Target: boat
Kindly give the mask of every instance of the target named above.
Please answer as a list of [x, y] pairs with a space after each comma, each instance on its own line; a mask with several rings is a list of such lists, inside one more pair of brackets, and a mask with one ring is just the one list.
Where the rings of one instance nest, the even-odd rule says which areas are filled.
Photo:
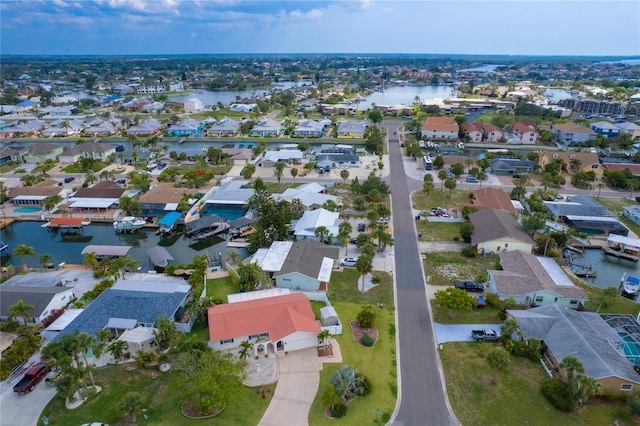
[[9, 248], [8, 244], [7, 244], [2, 241], [0, 241], [0, 256], [7, 256], [9, 253], [8, 247]]
[[640, 289], [640, 279], [636, 277], [632, 276], [625, 276], [622, 283], [623, 291], [628, 295], [633, 295], [637, 294]]
[[636, 262], [640, 259], [640, 240], [615, 234], [610, 234], [607, 238], [607, 246], [603, 246], [602, 249], [603, 254], [631, 261]]
[[138, 218], [131, 216], [127, 216], [113, 222], [113, 226], [116, 232], [133, 232], [137, 230], [142, 228], [146, 223], [145, 219]]

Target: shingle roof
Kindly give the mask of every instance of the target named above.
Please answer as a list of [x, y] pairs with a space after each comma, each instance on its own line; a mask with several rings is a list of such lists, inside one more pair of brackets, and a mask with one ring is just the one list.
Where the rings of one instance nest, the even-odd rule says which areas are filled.
[[533, 240], [522, 228], [516, 219], [508, 212], [504, 210], [489, 209], [485, 209], [469, 214], [469, 220], [474, 226], [475, 230], [472, 237], [472, 243], [473, 245], [501, 238], [509, 237], [522, 242], [533, 244]]
[[335, 259], [339, 259], [339, 247], [329, 245], [306, 239], [308, 240], [295, 241], [289, 251], [280, 271], [274, 273], [274, 277], [297, 272], [317, 280], [325, 257]]
[[622, 339], [596, 312], [580, 312], [551, 304], [523, 311], [508, 311], [518, 322], [524, 338], [529, 338], [533, 337], [542, 339], [550, 351], [559, 362], [568, 356], [573, 356], [581, 362], [585, 370], [585, 374], [595, 379], [601, 379], [609, 377], [619, 377], [632, 382], [640, 384], [640, 376], [635, 371], [632, 365], [625, 357], [619, 346]]
[[34, 306], [34, 310], [28, 313], [34, 317], [40, 316], [56, 294], [66, 291], [71, 290], [70, 288], [58, 286], [44, 287], [20, 286], [8, 286], [2, 285], [0, 288], [0, 316], [10, 316], [11, 312], [10, 307], [14, 305], [21, 299], [25, 304]]
[[515, 214], [516, 210], [507, 193], [501, 189], [493, 188], [484, 188], [475, 191], [476, 202], [473, 204], [500, 210], [505, 210], [511, 213]]
[[303, 293], [294, 293], [292, 294], [218, 305], [209, 308], [208, 312], [210, 341], [215, 341], [257, 334], [268, 333], [270, 341], [275, 341], [297, 332], [320, 333], [320, 327], [316, 321], [308, 299]]

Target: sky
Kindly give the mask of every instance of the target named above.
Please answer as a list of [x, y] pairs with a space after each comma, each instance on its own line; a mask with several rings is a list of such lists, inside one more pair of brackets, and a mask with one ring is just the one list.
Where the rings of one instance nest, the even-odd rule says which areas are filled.
[[639, 56], [640, 54], [640, 0], [497, 0], [491, 1], [433, 0], [340, 0], [336, 1], [214, 0], [0, 0], [0, 54], [88, 55], [194, 54], [251, 53], [392, 53], [455, 54]]

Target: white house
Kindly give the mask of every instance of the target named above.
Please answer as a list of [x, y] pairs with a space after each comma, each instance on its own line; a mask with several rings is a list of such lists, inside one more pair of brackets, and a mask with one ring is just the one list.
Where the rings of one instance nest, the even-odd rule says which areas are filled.
[[299, 239], [311, 239], [320, 240], [315, 234], [316, 229], [320, 227], [326, 228], [327, 232], [325, 235], [325, 240], [331, 233], [335, 239], [339, 232], [339, 226], [342, 221], [339, 217], [339, 213], [320, 208], [315, 210], [304, 212], [301, 218], [292, 222], [292, 227], [294, 235]]
[[[55, 310], [63, 309], [76, 298], [72, 288], [57, 286], [52, 286], [40, 287], [36, 286], [2, 285], [0, 288], [0, 319], [5, 322], [12, 314], [11, 307], [21, 301], [26, 305], [32, 305], [34, 309], [27, 312], [32, 318], [29, 323], [35, 324], [39, 324]], [[15, 319], [21, 323], [22, 318]]]

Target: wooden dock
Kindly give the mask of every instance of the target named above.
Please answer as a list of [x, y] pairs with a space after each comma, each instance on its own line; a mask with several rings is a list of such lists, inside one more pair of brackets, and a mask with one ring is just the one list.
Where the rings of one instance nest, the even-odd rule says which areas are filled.
[[602, 247], [602, 252], [607, 255], [612, 256], [626, 260], [637, 262], [639, 259], [638, 252], [627, 252], [623, 250], [616, 250], [609, 247]]
[[14, 218], [4, 218], [0, 219], [0, 229], [4, 229], [7, 226], [15, 222], [17, 220]]
[[229, 241], [226, 245], [226, 247], [237, 248], [244, 248], [249, 246], [249, 243], [247, 242], [235, 241]]

